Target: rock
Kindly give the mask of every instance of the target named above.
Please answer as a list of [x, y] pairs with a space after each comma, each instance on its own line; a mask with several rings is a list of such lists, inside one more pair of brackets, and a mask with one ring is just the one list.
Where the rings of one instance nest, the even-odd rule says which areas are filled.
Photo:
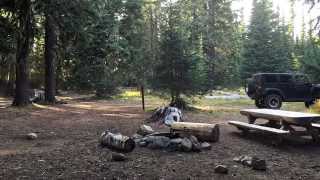
[[132, 135], [132, 139], [135, 139], [133, 140], [138, 139], [142, 139], [144, 137], [142, 135], [135, 133], [137, 134]]
[[111, 156], [111, 160], [114, 161], [125, 161], [127, 158], [124, 154], [120, 153], [112, 153]]
[[252, 160], [253, 158], [249, 156], [243, 156], [243, 159], [242, 157], [241, 162], [243, 165], [251, 167], [252, 165]]
[[169, 146], [170, 138], [163, 136], [148, 136], [146, 139], [146, 143], [147, 143], [149, 148], [154, 149], [158, 149], [167, 148], [168, 144]]
[[168, 151], [179, 151], [181, 150], [181, 146], [182, 138], [174, 138], [176, 139], [171, 139], [167, 148]]
[[204, 142], [202, 143], [201, 144], [201, 149], [204, 150], [211, 150], [212, 147], [210, 143]]
[[196, 137], [192, 135], [189, 137], [189, 138], [192, 143], [192, 150], [196, 152], [201, 151], [201, 144], [198, 140], [197, 137]]
[[236, 157], [233, 159], [234, 161], [242, 164], [249, 167], [252, 167], [252, 169], [257, 170], [265, 170], [267, 169], [266, 162], [265, 160], [260, 159], [256, 157], [246, 156], [238, 156], [240, 157]]
[[141, 141], [137, 144], [141, 147], [146, 147], [148, 145], [147, 142], [143, 141]]
[[154, 130], [149, 126], [145, 125], [141, 125], [138, 131], [137, 130], [137, 134], [139, 134], [143, 136], [144, 136], [154, 133]]
[[219, 165], [215, 167], [214, 170], [215, 173], [224, 174], [228, 174], [228, 170], [227, 166], [221, 165]]
[[256, 170], [260, 170], [265, 171], [267, 169], [266, 162], [265, 160], [260, 159], [256, 157], [253, 157], [252, 160], [252, 165], [251, 163], [252, 169]]
[[29, 140], [34, 140], [38, 138], [38, 135], [35, 133], [30, 133], [26, 135], [26, 138]]
[[241, 159], [242, 160], [244, 156], [240, 156], [233, 158], [233, 161], [240, 163], [241, 163]]
[[143, 136], [138, 134], [134, 134], [131, 138], [133, 139], [136, 144], [140, 144], [138, 143], [142, 141]]
[[181, 150], [187, 152], [193, 151], [192, 150], [193, 145], [191, 140], [187, 138], [183, 138], [181, 144]]

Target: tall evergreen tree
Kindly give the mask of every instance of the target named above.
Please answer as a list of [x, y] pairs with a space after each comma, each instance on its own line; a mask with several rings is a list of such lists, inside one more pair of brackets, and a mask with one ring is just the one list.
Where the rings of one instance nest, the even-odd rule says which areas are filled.
[[221, 84], [223, 80], [226, 73], [227, 62], [231, 56], [232, 42], [233, 35], [235, 27], [233, 14], [231, 10], [231, 1], [227, 0], [206, 0], [204, 5], [205, 9], [203, 39], [203, 51], [205, 58], [206, 63], [207, 71], [208, 84], [207, 85], [209, 89], [213, 89], [217, 84]]
[[161, 49], [160, 62], [156, 65], [155, 70], [154, 80], [152, 84], [153, 88], [167, 92], [171, 95], [171, 103], [181, 108], [185, 108], [185, 104], [181, 96], [182, 94], [187, 95], [193, 94], [199, 91], [196, 80], [198, 73], [196, 73], [197, 67], [197, 62], [192, 58], [188, 52], [187, 43], [187, 38], [183, 34], [184, 29], [182, 29], [180, 18], [181, 16], [181, 10], [179, 4], [171, 3], [166, 5], [165, 9], [167, 10], [168, 14], [167, 18], [163, 25], [163, 30], [161, 42]]
[[51, 103], [55, 103], [56, 99], [55, 100], [56, 86], [56, 64], [57, 54], [56, 56], [57, 50], [57, 24], [55, 18], [54, 11], [57, 11], [54, 9], [54, 0], [49, 0], [51, 1], [46, 1], [45, 8], [45, 54], [44, 52], [45, 58], [45, 101]]
[[290, 35], [288, 34], [288, 30], [287, 26], [283, 23], [281, 24], [279, 18], [272, 10], [272, 3], [268, 0], [253, 0], [253, 8], [250, 25], [249, 25], [246, 38], [244, 43], [243, 60], [241, 66], [241, 74], [242, 78], [249, 78], [252, 74], [262, 72], [285, 72], [290, 71], [291, 63]]

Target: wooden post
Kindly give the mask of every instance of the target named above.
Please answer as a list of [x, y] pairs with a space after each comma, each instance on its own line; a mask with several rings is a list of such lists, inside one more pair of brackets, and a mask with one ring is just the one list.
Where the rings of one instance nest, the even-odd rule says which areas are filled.
[[144, 92], [144, 87], [142, 84], [140, 90], [142, 101], [142, 108], [144, 112], [145, 110], [145, 105]]

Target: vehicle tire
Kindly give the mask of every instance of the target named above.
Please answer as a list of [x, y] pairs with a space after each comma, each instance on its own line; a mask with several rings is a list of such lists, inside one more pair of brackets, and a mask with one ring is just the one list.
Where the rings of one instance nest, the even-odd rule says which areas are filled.
[[266, 106], [265, 105], [264, 98], [257, 98], [259, 99], [255, 99], [255, 104], [257, 108], [265, 108]]
[[282, 105], [282, 97], [280, 95], [276, 94], [270, 94], [266, 96], [265, 100], [265, 104], [266, 108], [271, 109], [280, 109]]
[[316, 102], [316, 100], [314, 99], [310, 100], [305, 101], [305, 106], [306, 108], [310, 108], [310, 106], [314, 105]]

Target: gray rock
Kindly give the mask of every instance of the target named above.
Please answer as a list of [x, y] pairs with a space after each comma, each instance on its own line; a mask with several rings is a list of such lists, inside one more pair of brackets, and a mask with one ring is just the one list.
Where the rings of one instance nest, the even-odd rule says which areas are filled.
[[240, 156], [233, 158], [233, 161], [240, 163], [241, 163], [241, 159], [242, 160], [244, 156]]
[[181, 150], [185, 152], [189, 152], [193, 150], [192, 149], [193, 145], [191, 140], [187, 138], [183, 138], [182, 142], [181, 143]]
[[201, 144], [195, 136], [191, 135], [189, 138], [192, 143], [192, 150], [196, 152], [199, 151], [201, 151]]
[[181, 138], [174, 138], [176, 139], [171, 139], [167, 148], [168, 151], [179, 151], [181, 150], [181, 146], [182, 140]]
[[127, 158], [124, 154], [120, 153], [112, 153], [111, 156], [111, 160], [114, 161], [125, 161]]
[[141, 141], [137, 144], [141, 147], [145, 147], [149, 144], [148, 143], [144, 141]]
[[201, 144], [201, 149], [204, 150], [211, 150], [212, 147], [210, 143], [204, 142], [202, 143]]
[[240, 157], [236, 157], [233, 159], [234, 161], [242, 164], [249, 167], [252, 167], [252, 169], [257, 170], [265, 170], [267, 169], [266, 162], [265, 160], [260, 159], [256, 157], [246, 156], [238, 156]]
[[137, 134], [139, 134], [143, 136], [144, 136], [154, 133], [154, 130], [149, 126], [145, 125], [141, 125], [138, 131], [137, 130]]
[[265, 160], [257, 158], [258, 157], [253, 157], [252, 160], [252, 165], [251, 163], [252, 169], [256, 170], [260, 170], [265, 171], [267, 169], [266, 162]]
[[227, 166], [221, 165], [219, 165], [215, 167], [214, 170], [215, 173], [224, 174], [228, 174], [228, 170]]
[[167, 148], [169, 144], [170, 140], [170, 138], [163, 136], [149, 136], [146, 138], [146, 142], [147, 142], [149, 148], [154, 149], [158, 149]]
[[136, 144], [139, 144], [142, 140], [143, 136], [138, 134], [134, 134], [131, 138], [135, 141]]
[[135, 133], [137, 134], [132, 135], [132, 139], [142, 139], [144, 137], [142, 135]]
[[26, 135], [26, 138], [29, 140], [34, 140], [38, 138], [38, 135], [35, 133], [30, 133]]
[[242, 157], [241, 162], [243, 165], [251, 167], [252, 165], [252, 160], [253, 158], [249, 156], [243, 156], [243, 159]]

